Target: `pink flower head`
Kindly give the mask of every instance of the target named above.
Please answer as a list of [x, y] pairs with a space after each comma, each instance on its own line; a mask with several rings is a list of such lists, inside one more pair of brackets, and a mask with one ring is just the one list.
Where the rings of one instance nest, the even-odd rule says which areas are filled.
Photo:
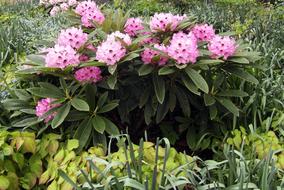
[[102, 43], [97, 47], [96, 58], [97, 60], [101, 62], [106, 63], [106, 65], [113, 65], [126, 55], [126, 50], [119, 41], [116, 40], [111, 38], [108, 38], [107, 40]]
[[80, 63], [79, 58], [79, 56], [77, 55], [75, 50], [70, 46], [65, 46], [55, 45], [54, 48], [50, 48], [45, 58], [46, 66], [48, 67], [65, 69], [64, 68], [70, 65], [77, 65]]
[[62, 3], [61, 5], [60, 3], [60, 7], [62, 11], [67, 11], [69, 7], [70, 6], [66, 3]]
[[170, 13], [155, 13], [153, 17], [151, 17], [150, 24], [150, 28], [152, 32], [157, 32], [174, 31], [178, 25], [182, 20], [186, 18], [185, 14], [184, 16], [174, 15]]
[[[168, 59], [168, 58], [162, 55], [159, 51], [148, 48], [146, 48], [141, 54], [142, 60], [144, 63], [145, 64], [154, 64], [156, 63], [161, 66], [161, 65], [165, 65]], [[158, 49], [164, 53], [167, 54], [167, 49], [163, 44], [159, 45], [160, 44], [156, 44], [155, 43], [154, 48]], [[152, 59], [157, 56], [159, 56], [159, 60], [156, 62]]]
[[75, 10], [75, 12], [81, 16], [82, 16], [81, 19], [82, 24], [86, 27], [93, 27], [93, 23], [91, 22], [95, 22], [99, 24], [102, 24], [105, 19], [104, 15], [102, 13], [97, 6], [95, 2], [91, 1], [83, 1], [78, 4]]
[[68, 2], [67, 2], [69, 6], [73, 6], [77, 4], [78, 3], [77, 0], [68, 0]]
[[222, 37], [222, 36], [217, 35], [209, 42], [208, 49], [212, 54], [212, 56], [213, 58], [222, 57], [226, 60], [229, 56], [232, 56], [235, 52], [237, 47], [236, 43], [234, 39], [228, 36], [226, 36]]
[[171, 58], [175, 59], [178, 64], [186, 64], [190, 62], [193, 63], [195, 63], [198, 56], [199, 55], [197, 43], [197, 39], [195, 37], [192, 33], [187, 34], [182, 32], [181, 32], [174, 34], [167, 49], [168, 53], [168, 54]]
[[50, 14], [52, 16], [54, 16], [60, 12], [61, 10], [59, 6], [55, 6], [51, 9]]
[[129, 18], [126, 22], [125, 26], [124, 27], [124, 32], [130, 35], [130, 36], [134, 36], [138, 34], [140, 32], [138, 31], [144, 30], [144, 26], [142, 25], [143, 21], [139, 18]]
[[97, 50], [97, 49], [94, 45], [90, 44], [89, 43], [86, 47], [86, 49], [91, 51], [96, 52]]
[[[39, 117], [41, 117], [47, 112], [51, 109], [57, 107], [61, 105], [59, 104], [52, 104], [53, 101], [55, 101], [55, 99], [49, 98], [44, 98], [46, 99], [42, 99], [37, 102], [36, 111], [36, 115]], [[53, 113], [46, 117], [45, 120], [46, 123], [52, 119], [53, 119], [56, 114], [54, 111]]]
[[129, 46], [130, 44], [131, 46], [132, 41], [129, 35], [128, 34], [124, 34], [118, 31], [117, 31], [115, 32], [114, 32], [107, 36], [107, 38], [113, 40], [117, 40], [117, 38], [121, 39], [125, 44]]
[[76, 71], [74, 77], [75, 75], [76, 80], [81, 81], [79, 82], [95, 83], [101, 80], [102, 79], [101, 72], [100, 68], [99, 67], [91, 66], [89, 67], [85, 67], [80, 69]]
[[80, 63], [81, 62], [85, 62], [89, 60], [90, 60], [89, 56], [85, 54], [83, 54], [79, 56]]
[[78, 49], [83, 45], [85, 44], [88, 39], [88, 35], [81, 30], [83, 29], [78, 29], [74, 27], [63, 30], [62, 30], [58, 38], [57, 43], [62, 46], [68, 46], [68, 45], [72, 47], [73, 48]]
[[210, 41], [215, 35], [215, 31], [212, 25], [204, 24], [202, 25], [195, 25], [192, 30], [193, 33], [198, 40], [203, 41]]
[[[154, 44], [159, 43], [159, 40], [157, 38], [153, 37], [149, 36], [151, 37], [148, 37], [144, 39], [140, 42], [140, 45], [149, 44]], [[142, 33], [142, 35], [146, 36], [144, 35], [150, 35], [153, 33], [149, 32], [146, 31]]]

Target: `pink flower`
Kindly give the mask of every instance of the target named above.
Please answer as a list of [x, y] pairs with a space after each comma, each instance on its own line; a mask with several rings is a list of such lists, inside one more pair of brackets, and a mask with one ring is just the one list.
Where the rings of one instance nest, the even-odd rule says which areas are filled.
[[111, 38], [109, 38], [97, 47], [96, 58], [97, 60], [101, 62], [106, 63], [106, 65], [113, 65], [126, 55], [126, 50], [119, 41], [116, 40]]
[[76, 71], [74, 77], [75, 75], [76, 80], [81, 81], [79, 82], [95, 83], [101, 80], [102, 79], [101, 72], [100, 68], [99, 67], [91, 66], [89, 67], [85, 67], [80, 69]]
[[[145, 64], [156, 64], [156, 63], [161, 66], [161, 65], [165, 65], [168, 59], [168, 58], [162, 55], [161, 52], [148, 48], [146, 48], [141, 54], [142, 60], [144, 63]], [[164, 53], [167, 54], [167, 49], [163, 44], [159, 45], [160, 44], [156, 44], [155, 43], [154, 48], [158, 49]], [[155, 62], [156, 61], [152, 59], [155, 57], [156, 57], [159, 56], [159, 60]]]
[[140, 32], [138, 31], [144, 30], [144, 26], [142, 25], [143, 21], [139, 18], [129, 18], [126, 23], [124, 27], [124, 32], [130, 35], [130, 36], [134, 36], [138, 34]]
[[55, 16], [57, 14], [61, 11], [60, 7], [56, 6], [55, 6], [51, 9], [50, 14], [51, 16]]
[[68, 4], [69, 6], [73, 6], [77, 4], [78, 2], [75, 0], [68, 0]]
[[222, 36], [217, 35], [209, 42], [208, 49], [212, 54], [212, 56], [213, 58], [222, 57], [226, 60], [229, 56], [232, 56], [235, 52], [237, 47], [236, 43], [234, 39], [227, 36], [222, 37]]
[[102, 13], [97, 6], [95, 2], [91, 1], [83, 1], [78, 4], [75, 10], [75, 12], [81, 16], [81, 21], [83, 25], [83, 26], [88, 27], [93, 27], [93, 23], [91, 22], [95, 22], [98, 24], [102, 24], [105, 19], [104, 15]]
[[170, 13], [155, 13], [153, 17], [151, 17], [150, 24], [150, 28], [152, 32], [161, 32], [170, 31], [174, 31], [178, 25], [182, 20], [186, 18], [185, 14], [184, 16], [174, 15]]
[[90, 60], [89, 56], [88, 56], [84, 54], [80, 55], [79, 58], [80, 62], [85, 62], [89, 60]]
[[91, 44], [88, 44], [86, 47], [86, 49], [91, 51], [96, 52], [97, 50], [97, 48]]
[[78, 29], [74, 27], [63, 30], [62, 30], [58, 38], [57, 43], [62, 46], [68, 46], [68, 45], [72, 47], [73, 48], [78, 49], [87, 42], [88, 38], [88, 35], [81, 30], [83, 29]]
[[[39, 117], [41, 117], [47, 112], [53, 108], [60, 106], [60, 104], [52, 104], [53, 101], [55, 101], [55, 99], [49, 98], [44, 98], [46, 99], [42, 99], [38, 101], [36, 108], [36, 115]], [[53, 113], [46, 117], [45, 119], [45, 123], [46, 123], [52, 119], [53, 119], [56, 114], [54, 111]]]
[[62, 11], [67, 11], [69, 7], [70, 6], [66, 3], [62, 3], [61, 5], [60, 3], [60, 7]]
[[193, 63], [195, 63], [198, 56], [199, 55], [197, 43], [197, 39], [195, 37], [192, 33], [186, 34], [182, 32], [180, 32], [175, 34], [174, 34], [170, 42], [170, 44], [167, 48], [168, 54], [171, 58], [175, 59], [178, 64], [186, 64], [190, 62]]
[[[140, 45], [148, 44], [152, 44], [159, 43], [159, 40], [157, 38], [153, 37], [149, 36], [151, 37], [148, 37], [144, 39], [140, 42]], [[153, 33], [149, 32], [145, 31], [146, 32], [142, 32], [142, 35], [147, 36], [145, 35], [150, 35]]]
[[204, 24], [202, 25], [195, 25], [192, 30], [193, 33], [198, 40], [203, 41], [210, 41], [215, 35], [215, 31], [212, 25]]
[[65, 46], [55, 45], [54, 48], [50, 48], [45, 58], [46, 66], [48, 67], [65, 69], [64, 68], [70, 65], [77, 65], [80, 63], [79, 58], [79, 56], [77, 55], [75, 50], [70, 46]]
[[129, 35], [128, 34], [124, 34], [118, 31], [117, 31], [115, 32], [114, 32], [107, 36], [107, 38], [113, 40], [117, 40], [117, 38], [122, 40], [125, 44], [129, 46], [130, 44], [131, 46], [132, 41]]

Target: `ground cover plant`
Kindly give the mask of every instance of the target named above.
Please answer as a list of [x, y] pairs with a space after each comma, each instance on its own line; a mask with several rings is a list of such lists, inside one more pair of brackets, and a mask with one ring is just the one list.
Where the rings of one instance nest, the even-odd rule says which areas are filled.
[[[9, 6], [2, 17], [3, 28], [11, 32], [1, 34], [2, 50], [7, 52], [1, 62], [2, 74], [1, 101], [0, 105], [1, 113], [2, 161], [0, 189], [186, 189], [283, 189], [283, 129], [284, 125], [283, 60], [283, 8], [280, 3], [264, 4], [254, 1], [179, 1], [175, 2], [162, 0], [140, 1], [81, 1], [52, 1], [41, 1], [39, 6], [28, 4], [26, 10], [22, 12], [20, 7]], [[47, 28], [41, 31], [37, 28]]]

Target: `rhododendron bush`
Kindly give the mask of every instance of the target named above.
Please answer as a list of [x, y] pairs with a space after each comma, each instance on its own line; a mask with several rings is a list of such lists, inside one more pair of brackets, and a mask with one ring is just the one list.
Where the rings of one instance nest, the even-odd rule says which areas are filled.
[[151, 18], [128, 18], [128, 14], [108, 9], [100, 9], [96, 3], [91, 1], [78, 2], [68, 13], [74, 24], [71, 28], [63, 29], [54, 41], [54, 46], [39, 50], [39, 54], [28, 56], [26, 62], [19, 67], [17, 73], [24, 81], [28, 81], [30, 87], [26, 90], [21, 89], [15, 90], [14, 98], [5, 101], [6, 108], [15, 112], [15, 117], [25, 114], [25, 119], [16, 120], [13, 125], [17, 127], [25, 127], [29, 126], [40, 132], [46, 129], [57, 128], [80, 140], [80, 148], [92, 141], [106, 143], [105, 134], [115, 135], [129, 126], [137, 130], [137, 134], [143, 133], [143, 127], [168, 122], [173, 126], [177, 126], [176, 130], [182, 133], [188, 130], [188, 138], [195, 134], [189, 120], [197, 120], [201, 123], [206, 122], [218, 123], [227, 115], [239, 116], [240, 111], [235, 103], [248, 94], [230, 85], [230, 80], [240, 80], [257, 83], [256, 79], [245, 70], [259, 57], [250, 48], [231, 36], [220, 33], [211, 25], [204, 23], [195, 23], [194, 17], [187, 15], [175, 15], [171, 13], [155, 13]]

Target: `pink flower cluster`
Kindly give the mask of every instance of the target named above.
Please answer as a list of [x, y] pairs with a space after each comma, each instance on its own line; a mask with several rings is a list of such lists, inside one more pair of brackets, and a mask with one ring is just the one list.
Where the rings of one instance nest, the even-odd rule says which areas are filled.
[[192, 33], [187, 34], [182, 32], [180, 32], [174, 34], [170, 42], [170, 44], [167, 48], [168, 55], [172, 58], [175, 59], [178, 64], [186, 64], [190, 62], [193, 63], [195, 63], [197, 58], [199, 54], [197, 43], [197, 39], [195, 37]]
[[[60, 106], [60, 104], [52, 104], [53, 101], [55, 101], [55, 99], [49, 98], [44, 98], [46, 99], [42, 99], [37, 102], [36, 111], [36, 115], [39, 117], [41, 117], [47, 112], [53, 108]], [[55, 112], [51, 114], [45, 118], [45, 121], [46, 123], [52, 119], [53, 119], [53, 118], [56, 114]]]
[[208, 49], [212, 54], [212, 57], [215, 58], [222, 57], [226, 60], [229, 56], [231, 56], [235, 53], [237, 45], [236, 44], [235, 40], [227, 36], [222, 37], [222, 36], [217, 35], [209, 42]]
[[95, 2], [91, 1], [81, 1], [77, 6], [75, 10], [75, 12], [81, 16], [81, 21], [83, 26], [88, 27], [92, 27], [94, 26], [93, 22], [96, 22], [97, 24], [101, 24], [104, 22], [105, 18], [104, 16], [98, 7]]
[[143, 21], [139, 18], [129, 18], [126, 23], [124, 27], [124, 32], [131, 36], [135, 36], [142, 30], [144, 30]]
[[[167, 64], [165, 63], [169, 60], [168, 59], [165, 55], [162, 54], [167, 54], [167, 49], [163, 44], [159, 45], [160, 44], [155, 44], [154, 47], [155, 48], [161, 51], [161, 52], [158, 51], [153, 49], [147, 48], [141, 53], [142, 61], [146, 64], [156, 64], [156, 63], [161, 66]], [[152, 59], [158, 56], [159, 59], [157, 61]]]
[[123, 40], [125, 44], [129, 45], [131, 44], [131, 40], [129, 36], [127, 34], [123, 34], [119, 32], [115, 32], [109, 35], [108, 35], [107, 39], [103, 42], [97, 47], [96, 58], [97, 60], [101, 62], [106, 63], [106, 65], [113, 65], [117, 63], [122, 58], [126, 55], [126, 49], [120, 41], [115, 38], [117, 37], [122, 39], [120, 40]]
[[181, 16], [179, 15], [174, 15], [170, 13], [155, 13], [153, 17], [151, 17], [150, 24], [150, 28], [152, 32], [161, 32], [170, 31], [174, 31], [178, 25], [182, 21], [186, 18], [186, 15]]
[[70, 46], [73, 48], [78, 49], [87, 42], [88, 38], [88, 35], [81, 30], [83, 29], [78, 29], [74, 27], [63, 30], [62, 30], [58, 38], [57, 43], [62, 46]]
[[85, 67], [80, 69], [75, 72], [75, 79], [81, 82], [91, 83], [95, 83], [101, 80], [102, 79], [101, 72], [101, 71], [99, 67], [91, 66], [89, 67]]
[[202, 25], [197, 25], [193, 27], [192, 31], [194, 35], [195, 35], [198, 40], [203, 41], [209, 41], [213, 39], [215, 35], [215, 31], [212, 25], [204, 24]]
[[48, 6], [52, 5], [53, 7], [50, 12], [50, 15], [53, 16], [60, 12], [68, 10], [69, 8], [75, 6], [77, 4], [77, 0], [40, 0], [40, 5], [43, 5]]
[[50, 48], [45, 58], [46, 66], [49, 67], [55, 68], [59, 68], [63, 69], [70, 65], [77, 65], [80, 63], [79, 58], [76, 51], [70, 46], [65, 46], [55, 45], [54, 48]]

